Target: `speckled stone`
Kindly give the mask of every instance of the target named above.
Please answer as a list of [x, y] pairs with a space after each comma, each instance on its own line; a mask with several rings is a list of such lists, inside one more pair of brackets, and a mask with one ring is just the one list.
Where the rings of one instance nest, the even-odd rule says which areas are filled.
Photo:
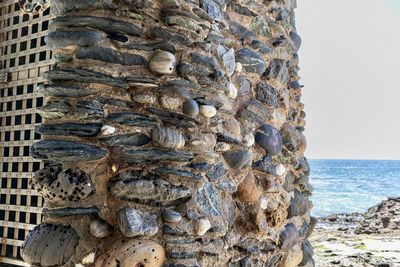
[[256, 143], [262, 147], [266, 152], [267, 154], [272, 156], [275, 155], [279, 154], [282, 150], [282, 140], [279, 131], [274, 127], [270, 125], [266, 124], [263, 124], [257, 131], [255, 135], [255, 139]]
[[258, 53], [248, 48], [243, 48], [239, 50], [237, 50], [235, 56], [236, 56], [236, 60], [241, 63], [243, 67], [247, 72], [261, 74], [266, 70], [266, 65], [264, 60], [262, 56]]

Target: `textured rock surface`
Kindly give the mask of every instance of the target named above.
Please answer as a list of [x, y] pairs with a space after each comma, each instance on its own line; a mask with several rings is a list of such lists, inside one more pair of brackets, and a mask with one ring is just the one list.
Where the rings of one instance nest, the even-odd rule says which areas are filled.
[[66, 258], [68, 266], [89, 266], [94, 260], [94, 266], [152, 266], [189, 267], [232, 266], [313, 266], [312, 251], [307, 241], [312, 222], [309, 211], [312, 206], [309, 200], [312, 188], [309, 184], [309, 165], [303, 155], [306, 145], [302, 132], [305, 125], [298, 71], [298, 52], [301, 42], [294, 25], [295, 0], [247, 1], [200, 0], [196, 1], [172, 0], [103, 0], [95, 1], [60, 0], [52, 2], [55, 17], [46, 40], [52, 51], [57, 64], [44, 75], [50, 81], [39, 89], [46, 95], [46, 104], [38, 111], [45, 121], [35, 129], [44, 139], [32, 146], [32, 155], [50, 164], [31, 180], [45, 197], [45, 221], [70, 225], [81, 238], [70, 260]]

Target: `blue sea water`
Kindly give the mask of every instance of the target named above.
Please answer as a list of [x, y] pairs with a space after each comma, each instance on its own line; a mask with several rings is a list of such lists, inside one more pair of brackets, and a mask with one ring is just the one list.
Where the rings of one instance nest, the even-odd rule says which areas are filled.
[[309, 160], [311, 171], [310, 180], [314, 189], [312, 199], [314, 207], [312, 213], [313, 216], [324, 216], [337, 213], [364, 212], [370, 207], [389, 197], [400, 197], [400, 161], [374, 160]]

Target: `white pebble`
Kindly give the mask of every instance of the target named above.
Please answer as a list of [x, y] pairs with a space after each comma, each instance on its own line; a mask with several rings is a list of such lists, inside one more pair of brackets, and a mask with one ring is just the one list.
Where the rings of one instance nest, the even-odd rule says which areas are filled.
[[174, 73], [176, 64], [176, 60], [174, 54], [171, 53], [166, 51], [159, 50], [154, 53], [154, 54], [149, 64], [149, 69], [155, 73], [169, 75]]
[[235, 99], [237, 97], [238, 91], [236, 87], [233, 83], [229, 83], [228, 87], [229, 91], [229, 97], [232, 97], [230, 98]]
[[246, 134], [243, 138], [243, 140], [246, 146], [250, 147], [254, 145], [255, 141], [254, 135], [251, 133]]
[[208, 118], [214, 117], [217, 113], [217, 111], [215, 107], [210, 105], [201, 105], [200, 108], [200, 113], [204, 116]]
[[238, 73], [242, 72], [242, 64], [240, 62], [236, 62], [235, 71]]
[[201, 236], [205, 234], [211, 227], [211, 225], [210, 221], [206, 218], [203, 218], [199, 219], [197, 227], [197, 235]]
[[110, 135], [114, 133], [115, 133], [116, 129], [115, 127], [107, 125], [104, 125], [101, 129], [101, 135]]
[[262, 199], [261, 197], [260, 204], [260, 208], [263, 210], [267, 209], [268, 205], [268, 201], [264, 196]]
[[92, 264], [95, 260], [95, 253], [93, 252], [91, 253], [84, 258], [83, 257], [82, 264]]
[[286, 169], [283, 164], [280, 164], [276, 166], [276, 171], [275, 169], [276, 175], [281, 176], [285, 174]]

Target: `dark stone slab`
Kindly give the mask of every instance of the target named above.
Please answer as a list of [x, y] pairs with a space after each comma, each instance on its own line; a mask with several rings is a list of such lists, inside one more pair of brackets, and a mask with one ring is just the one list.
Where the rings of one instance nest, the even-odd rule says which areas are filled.
[[207, 172], [206, 176], [212, 181], [224, 176], [226, 174], [226, 170], [223, 163], [218, 163], [218, 164], [213, 166], [211, 170], [208, 172]]
[[242, 169], [245, 165], [251, 164], [252, 159], [252, 155], [251, 151], [243, 149], [238, 149], [240, 150], [232, 150], [224, 152], [223, 153], [224, 158], [232, 169], [238, 170]]
[[128, 207], [123, 209], [118, 212], [117, 223], [120, 230], [124, 236], [132, 238], [133, 237], [146, 235], [151, 236], [155, 235], [158, 231], [157, 220], [157, 216], [146, 212], [142, 212], [133, 208]]
[[51, 99], [43, 106], [36, 109], [37, 111], [43, 118], [48, 119], [59, 119], [65, 116], [71, 112], [72, 110], [72, 105], [67, 100], [61, 99]]
[[90, 9], [94, 7], [99, 1], [97, 0], [84, 0], [86, 1], [78, 0], [58, 0], [51, 3], [52, 12], [56, 15], [63, 15], [68, 12], [75, 10], [80, 11]]
[[68, 207], [66, 208], [62, 208], [52, 209], [44, 208], [42, 212], [45, 215], [55, 216], [60, 217], [73, 216], [86, 215], [90, 215], [99, 214], [100, 210], [96, 207], [86, 207], [72, 208]]
[[[302, 244], [303, 258], [299, 266], [315, 266], [315, 262], [313, 258], [313, 254], [314, 254], [313, 248], [311, 244], [308, 240], [304, 240]], [[387, 266], [389, 266], [388, 264]]]
[[127, 89], [129, 86], [125, 80], [119, 78], [115, 78], [99, 73], [81, 69], [69, 68], [57, 68], [59, 69], [54, 69], [46, 72], [44, 75], [45, 78], [51, 81], [70, 81], [86, 83], [98, 83]]
[[35, 132], [44, 135], [63, 135], [68, 136], [70, 135], [84, 137], [92, 137], [97, 135], [101, 132], [102, 123], [84, 123], [86, 124], [78, 123], [61, 123], [57, 124], [43, 124], [35, 126]]
[[241, 15], [248, 16], [255, 16], [256, 14], [254, 13], [246, 7], [232, 2], [229, 2], [229, 7], [235, 12]]
[[101, 137], [98, 139], [102, 142], [112, 146], [142, 146], [150, 143], [151, 142], [151, 138], [145, 134], [141, 133], [131, 133], [129, 134], [117, 135], [113, 136]]
[[259, 145], [266, 151], [267, 155], [272, 156], [279, 154], [282, 150], [282, 139], [279, 130], [272, 126], [273, 125], [263, 124], [257, 131], [255, 135], [255, 142]]
[[220, 7], [214, 1], [210, 0], [200, 0], [200, 7], [205, 11], [206, 11], [209, 17], [214, 20], [218, 20], [222, 19], [222, 12]]
[[292, 223], [290, 223], [286, 225], [280, 233], [279, 240], [279, 245], [281, 249], [289, 249], [293, 247], [297, 242], [297, 240], [299, 237], [299, 231], [298, 233], [296, 226]]
[[279, 108], [279, 98], [278, 91], [267, 83], [258, 83], [256, 86], [255, 90], [256, 94], [256, 99], [263, 103], [275, 108]]
[[108, 121], [117, 123], [130, 126], [135, 126], [144, 127], [157, 125], [157, 120], [146, 115], [134, 112], [122, 112], [120, 113], [115, 113], [109, 114], [106, 118]]
[[82, 101], [78, 101], [76, 105], [76, 109], [74, 110], [73, 115], [78, 118], [85, 119], [98, 119], [103, 118], [104, 114], [103, 108], [103, 104], [96, 100], [80, 100]]
[[256, 38], [256, 37], [255, 33], [251, 31], [247, 28], [243, 26], [238, 23], [231, 21], [229, 21], [229, 28], [232, 34], [238, 37], [243, 38], [252, 39]]
[[176, 186], [156, 177], [146, 177], [137, 172], [129, 172], [111, 178], [108, 184], [109, 191], [111, 195], [118, 199], [154, 206], [160, 206], [169, 207], [187, 202], [191, 197], [191, 193], [190, 189], [183, 186]]
[[168, 255], [169, 258], [174, 259], [193, 259], [197, 257], [198, 255], [197, 253], [193, 252], [169, 252]]
[[215, 216], [219, 216], [222, 215], [221, 197], [215, 188], [211, 183], [205, 183], [197, 192], [196, 196], [196, 200], [198, 204], [202, 211], [209, 215]]
[[171, 43], [167, 41], [164, 42], [150, 43], [139, 44], [141, 43], [133, 43], [129, 42], [123, 45], [124, 48], [131, 49], [147, 51], [151, 51], [160, 50], [166, 51], [171, 53], [174, 54], [176, 53], [176, 49], [173, 43]]
[[105, 149], [92, 145], [85, 144], [72, 141], [45, 140], [34, 143], [31, 147], [31, 154], [34, 158], [58, 162], [71, 162], [88, 161], [100, 159], [106, 156], [107, 152]]
[[147, 65], [147, 60], [143, 56], [129, 53], [120, 53], [113, 49], [100, 47], [79, 47], [76, 52], [76, 57], [79, 59], [89, 59], [96, 60], [113, 63], [125, 65]]
[[251, 47], [256, 51], [263, 54], [269, 54], [273, 52], [273, 49], [268, 46], [268, 45], [261, 41], [257, 40], [253, 40], [251, 43]]
[[260, 102], [256, 100], [250, 100], [247, 106], [247, 107], [240, 111], [240, 116], [244, 119], [252, 122], [258, 125], [265, 123], [265, 122], [269, 117], [272, 113], [272, 109], [269, 109], [264, 105]]
[[98, 43], [102, 40], [102, 36], [99, 32], [91, 31], [58, 31], [54, 32], [50, 32], [45, 38], [45, 41], [48, 47], [52, 50], [58, 49], [72, 45], [83, 46], [89, 46], [94, 45]]
[[149, 33], [151, 37], [156, 38], [157, 38], [174, 43], [180, 44], [185, 46], [189, 46], [191, 42], [190, 41], [188, 37], [184, 34], [159, 27], [155, 26], [150, 29]]
[[195, 174], [189, 171], [175, 169], [171, 168], [161, 167], [156, 169], [153, 171], [159, 174], [169, 174], [182, 177], [194, 179], [200, 180], [203, 179], [202, 175]]
[[53, 27], [57, 26], [70, 27], [87, 27], [100, 30], [106, 33], [111, 34], [126, 34], [136, 36], [142, 36], [144, 32], [141, 26], [125, 21], [102, 17], [86, 16], [66, 16], [62, 17], [58, 17], [53, 20]]
[[274, 59], [270, 64], [266, 70], [264, 76], [268, 79], [274, 79], [285, 85], [287, 84], [290, 78], [289, 70], [288, 69], [285, 61]]
[[266, 65], [264, 60], [262, 56], [257, 52], [248, 48], [243, 48], [239, 50], [235, 53], [236, 61], [237, 61], [241, 63], [244, 69], [248, 72], [262, 74], [266, 69]]
[[213, 71], [206, 67], [188, 63], [184, 62], [182, 62], [177, 66], [177, 70], [180, 76], [186, 79], [189, 79], [190, 76], [194, 76], [198, 77], [202, 76], [209, 77], [212, 73], [213, 75]]
[[292, 198], [291, 197], [290, 205], [288, 209], [288, 219], [292, 218], [296, 216], [303, 216], [308, 210], [310, 206], [310, 204], [308, 200], [303, 195], [300, 191], [296, 190], [294, 190], [294, 194]]
[[60, 84], [47, 84], [43, 85], [43, 84], [39, 86], [38, 87], [38, 91], [42, 93], [46, 96], [65, 97], [80, 97], [92, 95], [95, 93], [93, 91], [88, 89], [77, 87], [58, 85]]
[[298, 51], [300, 48], [302, 42], [301, 38], [295, 31], [291, 31], [289, 35], [289, 36], [293, 43], [296, 49], [295, 48], [295, 52], [299, 52]]
[[140, 149], [136, 150], [128, 150], [120, 153], [116, 158], [122, 162], [131, 163], [140, 163], [151, 162], [164, 161], [181, 162], [185, 162], [189, 161], [193, 159], [193, 154], [185, 152], [179, 151], [175, 151], [159, 149]]
[[187, 167], [198, 170], [203, 171], [209, 170], [210, 168], [210, 164], [206, 162], [201, 162], [197, 163], [192, 163], [187, 165]]
[[146, 110], [152, 113], [162, 117], [164, 118], [173, 119], [191, 122], [197, 122], [196, 120], [184, 114], [173, 112], [166, 110], [150, 107], [149, 106]]

